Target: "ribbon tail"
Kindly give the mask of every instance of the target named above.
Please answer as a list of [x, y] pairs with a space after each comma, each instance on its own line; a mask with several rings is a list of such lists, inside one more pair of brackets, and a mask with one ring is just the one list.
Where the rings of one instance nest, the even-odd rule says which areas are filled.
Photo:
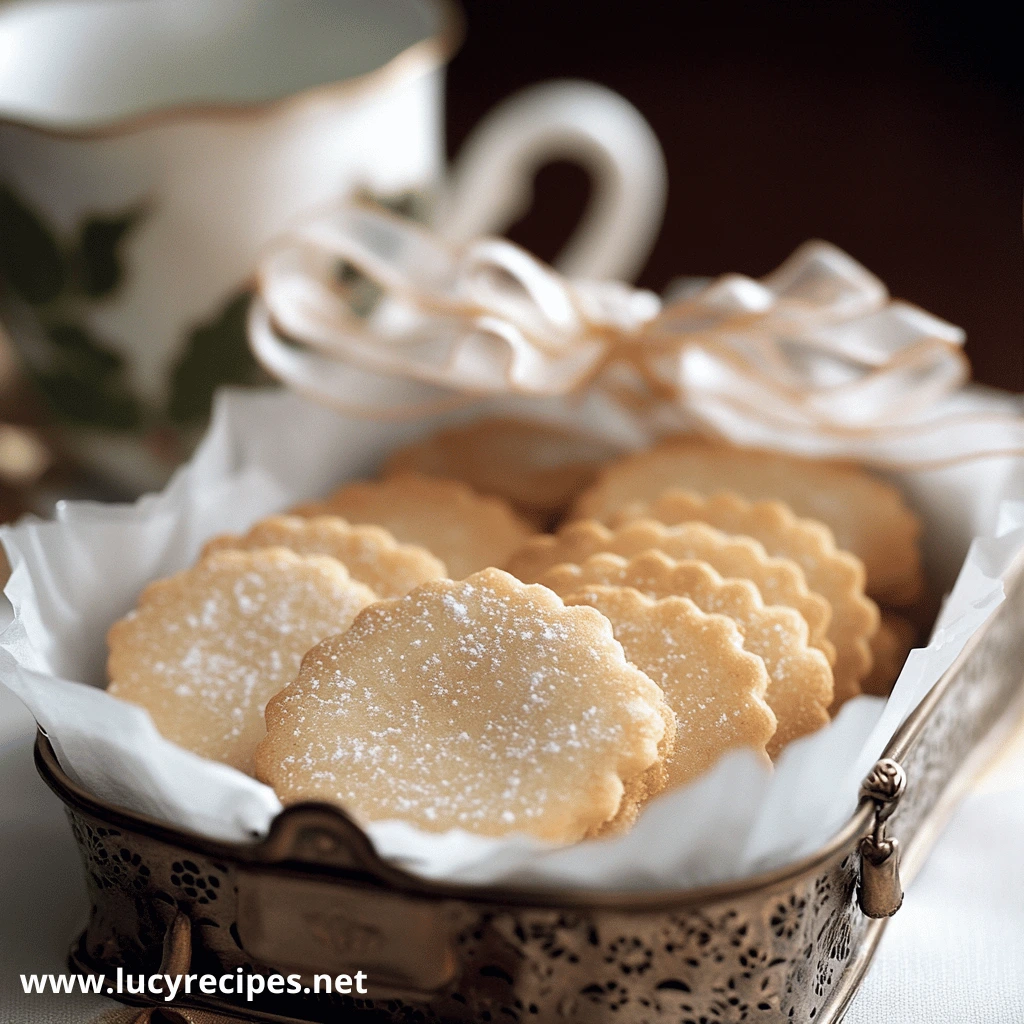
[[801, 457], [863, 462], [879, 468], [908, 471], [939, 469], [982, 459], [1024, 456], [1024, 419], [1012, 413], [953, 413], [937, 416], [916, 424], [831, 433], [827, 430], [809, 431], [805, 426], [761, 419], [723, 399], [691, 395], [689, 408], [704, 430], [736, 444], [782, 451]]
[[268, 373], [311, 400], [327, 406], [344, 415], [375, 419], [400, 420], [423, 417], [471, 403], [475, 396], [417, 379], [370, 370], [288, 341], [276, 330], [266, 304], [258, 297], [250, 307], [248, 326], [249, 344], [255, 358]]

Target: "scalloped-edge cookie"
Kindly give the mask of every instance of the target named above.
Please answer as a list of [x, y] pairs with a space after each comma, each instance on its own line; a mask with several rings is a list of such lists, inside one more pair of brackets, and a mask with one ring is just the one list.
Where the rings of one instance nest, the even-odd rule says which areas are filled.
[[353, 525], [336, 516], [305, 518], [294, 516], [274, 516], [258, 522], [244, 535], [223, 535], [212, 539], [204, 546], [203, 555], [219, 550], [249, 550], [270, 547], [284, 547], [298, 554], [318, 554], [333, 557], [344, 565], [352, 578], [365, 584], [382, 598], [400, 597], [424, 582], [447, 577], [447, 570], [443, 562], [421, 545], [401, 544], [384, 528], [376, 525]]
[[556, 533], [532, 538], [512, 556], [505, 569], [525, 582], [537, 582], [546, 569], [562, 562], [579, 563], [594, 554], [605, 552], [631, 557], [647, 550], [657, 550], [676, 560], [705, 561], [724, 577], [750, 580], [757, 586], [765, 603], [792, 607], [800, 613], [808, 624], [810, 645], [822, 651], [831, 664], [836, 660], [835, 647], [827, 636], [832, 608], [824, 597], [808, 590], [803, 570], [791, 558], [771, 558], [759, 542], [751, 538], [726, 534], [704, 523], [695, 521], [671, 526], [652, 520], [633, 520], [613, 530], [594, 520], [579, 520], [565, 525]]
[[910, 652], [917, 642], [917, 630], [914, 624], [905, 618], [887, 611], [882, 613], [880, 626], [871, 641], [874, 663], [871, 673], [862, 682], [862, 692], [877, 696], [888, 697]]
[[385, 528], [401, 543], [422, 545], [444, 562], [452, 578], [462, 578], [484, 568], [504, 565], [511, 553], [537, 531], [515, 514], [506, 501], [495, 497], [480, 495], [461, 482], [434, 478], [413, 473], [400, 473], [382, 480], [353, 482], [342, 486], [324, 500], [296, 506], [290, 514], [305, 517], [336, 515], [353, 524], [374, 524]]
[[877, 629], [880, 619], [878, 606], [864, 594], [865, 576], [863, 563], [851, 553], [839, 550], [828, 527], [813, 520], [798, 518], [784, 503], [777, 501], [750, 502], [736, 494], [724, 493], [705, 496], [679, 489], [669, 489], [647, 506], [637, 506], [614, 517], [619, 526], [633, 516], [653, 519], [669, 525], [692, 521], [704, 522], [726, 533], [753, 537], [773, 556], [793, 559], [803, 569], [809, 588], [827, 599], [833, 609], [828, 634], [835, 647], [833, 713], [847, 700], [861, 692], [861, 682], [870, 673], [873, 663], [870, 641]]
[[519, 832], [565, 844], [595, 833], [618, 815], [624, 798], [647, 796], [652, 772], [664, 774], [660, 762], [672, 753], [664, 741], [673, 719], [660, 688], [627, 661], [607, 619], [592, 608], [568, 608], [547, 588], [526, 585], [500, 570], [487, 569], [464, 580], [427, 582], [403, 598], [380, 602], [364, 610], [346, 633], [324, 641], [306, 655], [297, 679], [269, 703], [266, 713], [268, 731], [256, 754], [258, 777], [272, 786], [285, 805], [307, 799], [334, 802], [362, 822], [399, 818], [427, 831], [463, 830], [493, 836]]
[[599, 466], [622, 451], [607, 441], [565, 427], [537, 421], [501, 417], [484, 419], [443, 429], [393, 452], [382, 467], [382, 475], [411, 471], [431, 476], [461, 480], [480, 493], [503, 497], [523, 516], [542, 525], [561, 514], [594, 478]]
[[748, 500], [782, 500], [799, 516], [820, 520], [832, 530], [837, 545], [862, 559], [867, 573], [867, 592], [883, 604], [912, 606], [921, 596], [924, 581], [919, 548], [920, 521], [894, 486], [849, 463], [809, 460], [774, 452], [740, 448], [695, 437], [671, 438], [648, 450], [628, 456], [604, 468], [592, 487], [579, 498], [573, 518], [593, 518], [608, 522], [617, 513], [639, 503], [650, 503], [667, 488], [680, 488], [704, 494], [732, 490]]
[[690, 598], [673, 596], [654, 600], [629, 587], [587, 586], [565, 597], [566, 605], [589, 605], [607, 616], [628, 660], [662, 688], [666, 701], [676, 716], [675, 747], [667, 762], [667, 788], [684, 785], [710, 769], [728, 751], [747, 746], [767, 758], [766, 749], [776, 732], [776, 716], [764, 700], [769, 681], [763, 660], [744, 649], [744, 640], [734, 621], [726, 616], [704, 614]]
[[150, 584], [141, 594], [137, 608], [112, 626], [108, 634], [108, 693], [148, 710], [159, 733], [186, 749], [252, 774], [254, 749], [265, 733], [263, 713], [266, 702], [295, 678], [304, 654], [319, 641], [348, 627], [357, 613], [377, 597], [366, 585], [353, 580], [342, 565], [328, 556], [302, 556], [280, 547], [254, 551], [223, 551], [212, 553], [190, 569]]
[[833, 699], [832, 672], [822, 652], [807, 645], [807, 624], [792, 608], [765, 605], [755, 585], [748, 580], [724, 579], [704, 562], [675, 560], [657, 551], [647, 551], [630, 559], [608, 553], [593, 555], [578, 565], [565, 563], [552, 567], [538, 581], [561, 595], [570, 595], [595, 585], [631, 587], [656, 600], [670, 596], [687, 597], [704, 613], [725, 615], [737, 624], [745, 650], [762, 658], [769, 678], [766, 700], [778, 720], [778, 729], [766, 747], [773, 758], [792, 740], [816, 730], [829, 722], [828, 709]]

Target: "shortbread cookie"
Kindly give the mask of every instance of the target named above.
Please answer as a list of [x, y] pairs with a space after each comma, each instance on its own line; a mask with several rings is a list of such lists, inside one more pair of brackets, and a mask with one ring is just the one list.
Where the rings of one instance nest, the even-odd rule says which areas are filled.
[[620, 453], [616, 446], [587, 434], [546, 423], [508, 418], [491, 418], [447, 428], [394, 452], [383, 465], [383, 475], [413, 470], [430, 476], [462, 480], [478, 492], [504, 498], [523, 516], [542, 525], [563, 513], [569, 505], [593, 479], [600, 465]]
[[669, 749], [660, 750], [671, 715], [660, 689], [626, 660], [607, 619], [591, 608], [567, 608], [550, 590], [524, 584], [498, 569], [488, 569], [463, 580], [426, 583], [403, 598], [377, 603], [358, 616], [350, 629], [310, 650], [295, 681], [267, 706], [268, 733], [256, 755], [258, 776], [272, 786], [285, 804], [317, 799], [337, 804], [363, 822], [400, 818], [430, 832], [459, 828], [488, 836], [522, 832], [555, 842], [573, 842], [597, 831], [619, 813], [625, 793], [646, 791], [645, 779]]
[[587, 834], [592, 837], [607, 837], [624, 834], [634, 825], [644, 804], [660, 793], [669, 785], [668, 762], [674, 750], [677, 731], [677, 718], [662, 692], [662, 699], [657, 709], [663, 720], [664, 732], [658, 744], [656, 759], [644, 773], [624, 783], [623, 794], [618, 810], [613, 817]]
[[918, 541], [920, 522], [896, 488], [852, 464], [809, 460], [766, 451], [742, 449], [694, 437], [670, 439], [649, 450], [629, 456], [605, 468], [594, 485], [579, 500], [573, 517], [609, 521], [616, 513], [640, 503], [650, 503], [667, 488], [681, 488], [705, 494], [731, 490], [750, 500], [779, 499], [801, 516], [820, 520], [832, 529], [837, 545], [863, 560], [867, 574], [867, 592], [881, 602], [901, 606], [913, 604], [922, 592], [923, 578]]
[[776, 716], [764, 700], [769, 682], [763, 659], [744, 650], [743, 638], [734, 621], [726, 616], [705, 614], [687, 597], [667, 597], [656, 601], [628, 587], [588, 586], [566, 597], [566, 605], [586, 604], [597, 609], [611, 621], [615, 637], [623, 646], [627, 659], [662, 688], [667, 702], [677, 717], [675, 749], [666, 762], [668, 787], [686, 784], [713, 766], [727, 751], [748, 746], [763, 756], [776, 731]]
[[546, 569], [562, 562], [579, 563], [595, 553], [606, 552], [630, 557], [648, 550], [657, 550], [676, 560], [705, 561], [724, 577], [750, 580], [756, 585], [766, 603], [792, 607], [800, 613], [808, 624], [810, 645], [822, 651], [831, 664], [835, 661], [835, 647], [827, 637], [832, 608], [825, 598], [808, 590], [803, 571], [792, 559], [770, 558], [761, 544], [751, 538], [728, 535], [702, 522], [692, 522], [668, 526], [654, 520], [635, 520], [613, 530], [593, 520], [581, 520], [564, 525], [556, 534], [533, 537], [512, 556], [505, 569], [525, 582], [537, 582]]
[[559, 594], [568, 596], [595, 585], [633, 588], [656, 600], [671, 596], [688, 597], [704, 613], [725, 615], [735, 622], [743, 638], [743, 648], [763, 659], [769, 678], [766, 700], [778, 720], [778, 729], [766, 747], [773, 758], [792, 740], [819, 729], [829, 721], [828, 709], [833, 699], [832, 672], [822, 652], [807, 646], [807, 624], [792, 608], [765, 605], [755, 585], [748, 580], [724, 579], [704, 562], [674, 560], [657, 551], [648, 551], [629, 560], [614, 554], [595, 554], [578, 565], [563, 563], [545, 572], [538, 581]]
[[420, 545], [401, 544], [383, 527], [371, 525], [352, 525], [336, 516], [324, 516], [307, 519], [295, 516], [275, 516], [257, 523], [244, 536], [226, 535], [214, 538], [204, 547], [204, 555], [217, 550], [249, 550], [270, 547], [284, 547], [299, 554], [329, 555], [343, 564], [352, 578], [365, 584], [382, 598], [403, 596], [421, 583], [448, 577], [446, 567], [436, 556]]
[[341, 563], [327, 556], [301, 556], [280, 547], [253, 551], [215, 551], [192, 568], [149, 585], [140, 596], [138, 607], [109, 629], [108, 693], [147, 709], [160, 733], [184, 748], [252, 774], [254, 748], [265, 733], [263, 713], [266, 701], [295, 678], [304, 654], [321, 639], [347, 629], [357, 612], [376, 599], [372, 590], [351, 578]]
[[874, 663], [871, 673], [862, 683], [863, 693], [887, 697], [900, 673], [907, 658], [917, 641], [917, 631], [914, 624], [901, 616], [886, 612], [882, 614], [880, 627], [871, 641]]
[[401, 473], [379, 481], [364, 481], [344, 485], [324, 500], [296, 507], [292, 514], [307, 517], [335, 514], [354, 524], [374, 524], [385, 527], [399, 542], [422, 545], [444, 562], [452, 578], [461, 578], [487, 567], [504, 565], [511, 553], [536, 531], [514, 513], [507, 503], [498, 498], [480, 495], [461, 482], [437, 479], [412, 473]]
[[[704, 522], [726, 533], [749, 536], [759, 541], [771, 556], [792, 559], [803, 569], [809, 588], [827, 599], [833, 609], [828, 634], [837, 651], [833, 669], [835, 691], [833, 712], [844, 702], [861, 691], [860, 683], [871, 671], [873, 659], [869, 641], [879, 626], [879, 611], [874, 602], [864, 594], [865, 577], [863, 564], [852, 554], [837, 549], [831, 533], [827, 527], [812, 520], [798, 519], [784, 503], [769, 501], [751, 503], [735, 494], [723, 493], [705, 497], [681, 490], [668, 490], [648, 506], [634, 506], [635, 514], [670, 525], [693, 521]], [[632, 513], [627, 510], [614, 518], [624, 521]]]

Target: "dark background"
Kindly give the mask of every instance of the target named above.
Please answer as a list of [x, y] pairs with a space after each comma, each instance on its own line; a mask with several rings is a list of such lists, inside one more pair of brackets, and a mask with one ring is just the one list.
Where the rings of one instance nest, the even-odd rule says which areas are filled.
[[[886, 281], [892, 292], [966, 328], [977, 380], [1024, 392], [1024, 242], [1021, 235], [1024, 170], [1024, 43], [1010, 4], [925, 2], [796, 4], [632, 2], [463, 0], [468, 37], [449, 70], [448, 131], [452, 153], [475, 121], [494, 103], [522, 85], [553, 77], [581, 77], [601, 82], [628, 97], [650, 121], [665, 148], [669, 170], [669, 198], [664, 230], [639, 283], [658, 289], [678, 274], [765, 273], [780, 263], [802, 240], [816, 236], [837, 243]], [[547, 259], [556, 254], [586, 203], [587, 181], [580, 169], [558, 163], [540, 172], [535, 206], [511, 236]]]

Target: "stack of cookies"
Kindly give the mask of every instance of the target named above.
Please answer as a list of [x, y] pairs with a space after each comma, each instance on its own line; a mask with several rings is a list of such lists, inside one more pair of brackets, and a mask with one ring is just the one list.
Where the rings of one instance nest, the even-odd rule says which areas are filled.
[[563, 428], [510, 420], [490, 420], [441, 432], [391, 455], [379, 479], [348, 484], [322, 500], [258, 523], [245, 535], [211, 539], [194, 567], [146, 588], [136, 609], [110, 629], [109, 691], [148, 710], [160, 732], [181, 746], [254, 775], [273, 787], [283, 802], [332, 801], [362, 822], [399, 818], [431, 832], [459, 828], [489, 836], [521, 832], [561, 844], [624, 831], [653, 796], [697, 778], [731, 750], [749, 748], [768, 765], [792, 741], [825, 726], [845, 701], [860, 693], [887, 693], [917, 635], [910, 620], [924, 593], [918, 542], [920, 523], [896, 489], [855, 466], [809, 461], [682, 436], [622, 458], [604, 443]]

